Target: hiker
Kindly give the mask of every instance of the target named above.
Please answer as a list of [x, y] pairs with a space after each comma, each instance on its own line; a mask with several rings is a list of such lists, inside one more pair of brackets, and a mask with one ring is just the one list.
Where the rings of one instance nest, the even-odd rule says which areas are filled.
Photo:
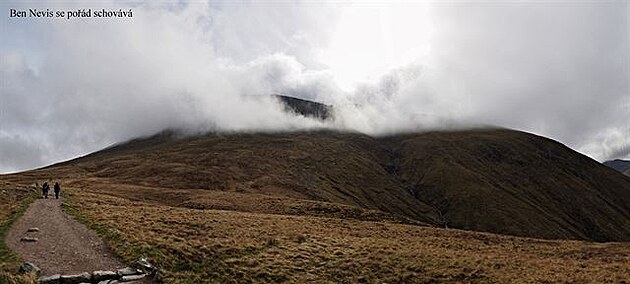
[[54, 186], [54, 188], [55, 198], [58, 199], [59, 197], [60, 190], [60, 186], [58, 182], [56, 182]]
[[49, 186], [47, 182], [45, 182], [42, 186], [43, 198], [47, 199], [48, 197]]

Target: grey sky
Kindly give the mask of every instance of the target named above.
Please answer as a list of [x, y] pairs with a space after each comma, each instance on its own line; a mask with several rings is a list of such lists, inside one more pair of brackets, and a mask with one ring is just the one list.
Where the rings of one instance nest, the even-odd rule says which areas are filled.
[[[75, 1], [33, 2], [10, 1], [0, 4], [2, 15], [0, 25], [0, 173], [42, 166], [91, 152], [115, 143], [170, 127], [198, 130], [259, 130], [270, 131], [316, 127], [357, 130], [374, 135], [401, 131], [491, 124], [524, 130], [553, 138], [595, 159], [630, 158], [630, 52], [629, 1], [583, 1], [385, 2], [291, 2], [281, 1], [169, 2], [157, 3], [93, 1], [78, 5]], [[326, 125], [307, 119], [287, 116], [274, 101], [253, 95], [283, 93], [337, 105], [336, 121]], [[133, 9], [133, 19], [9, 19], [10, 8], [64, 10], [81, 8], [104, 9]]]

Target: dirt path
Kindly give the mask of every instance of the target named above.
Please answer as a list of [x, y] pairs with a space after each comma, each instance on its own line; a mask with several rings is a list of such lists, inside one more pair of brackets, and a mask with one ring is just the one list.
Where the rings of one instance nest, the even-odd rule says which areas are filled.
[[[61, 199], [57, 200], [53, 199], [38, 199], [30, 206], [22, 217], [13, 224], [9, 231], [5, 241], [10, 249], [14, 251], [25, 261], [31, 262], [40, 267], [42, 275], [63, 274], [69, 274], [102, 270], [112, 270], [125, 267], [125, 265], [116, 259], [108, 250], [101, 239], [92, 231], [62, 211], [61, 206]], [[39, 239], [35, 242], [20, 241], [24, 237], [33, 237]], [[38, 227], [39, 232], [27, 232], [28, 228]]]

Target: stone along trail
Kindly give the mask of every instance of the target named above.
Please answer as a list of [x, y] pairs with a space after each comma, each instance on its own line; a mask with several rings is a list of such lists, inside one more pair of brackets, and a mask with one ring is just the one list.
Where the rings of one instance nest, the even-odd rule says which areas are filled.
[[65, 275], [104, 270], [116, 271], [126, 266], [115, 257], [95, 233], [62, 211], [61, 204], [61, 199], [38, 199], [28, 208], [22, 217], [13, 224], [9, 231], [5, 240], [8, 247], [18, 254], [23, 260], [37, 265], [41, 270], [41, 275], [45, 276], [59, 274]]

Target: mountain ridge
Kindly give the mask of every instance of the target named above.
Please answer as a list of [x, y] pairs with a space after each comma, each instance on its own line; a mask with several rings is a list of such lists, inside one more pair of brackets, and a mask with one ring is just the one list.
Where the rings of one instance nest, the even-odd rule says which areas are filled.
[[280, 101], [280, 103], [284, 105], [285, 111], [291, 112], [302, 116], [314, 118], [320, 120], [327, 120], [332, 118], [333, 110], [333, 105], [328, 105], [318, 102], [303, 99], [296, 97], [280, 94], [271, 95]]
[[630, 161], [620, 159], [617, 159], [613, 160], [605, 161], [603, 164], [616, 170], [628, 176], [630, 176]]
[[[168, 131], [151, 137], [132, 140], [86, 156], [46, 168], [50, 175], [64, 176], [71, 184], [91, 188], [102, 188], [103, 192], [178, 206], [205, 209], [225, 209], [251, 212], [394, 220], [439, 226], [512, 235], [552, 239], [577, 239], [603, 241], [630, 241], [630, 179], [550, 139], [522, 132], [503, 129], [478, 129], [461, 131], [412, 133], [375, 138], [362, 134], [331, 131], [316, 131], [283, 133], [211, 134], [183, 137]], [[77, 176], [92, 180], [88, 184]]]

